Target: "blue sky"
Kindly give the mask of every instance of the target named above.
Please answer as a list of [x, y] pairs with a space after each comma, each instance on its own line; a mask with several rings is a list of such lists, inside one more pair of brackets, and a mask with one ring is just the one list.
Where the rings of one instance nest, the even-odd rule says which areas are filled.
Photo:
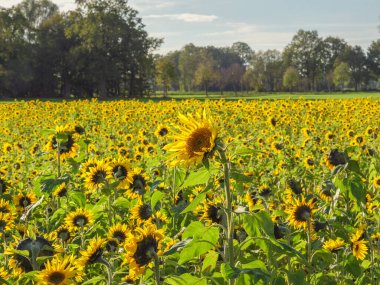
[[[380, 0], [272, 0], [130, 0], [129, 4], [139, 11], [139, 15], [146, 25], [146, 29], [152, 36], [164, 38], [164, 43], [159, 52], [163, 53], [181, 48], [186, 44], [191, 42], [200, 46], [212, 45], [217, 46], [228, 46], [237, 41], [242, 41], [247, 43], [255, 50], [277, 49], [282, 50], [291, 40], [298, 29], [317, 30], [321, 36], [325, 37], [329, 35], [341, 37], [353, 45], [360, 45], [366, 49], [372, 41], [380, 38]], [[53, 0], [61, 9], [66, 10], [75, 8], [74, 0]], [[0, 0], [0, 5], [8, 7], [21, 1], [19, 0]]]

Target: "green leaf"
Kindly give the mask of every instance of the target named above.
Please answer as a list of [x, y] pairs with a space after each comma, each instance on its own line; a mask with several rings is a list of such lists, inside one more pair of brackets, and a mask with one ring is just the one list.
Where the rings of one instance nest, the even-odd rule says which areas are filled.
[[293, 285], [307, 285], [306, 281], [305, 280], [305, 273], [303, 272], [288, 272], [288, 279], [290, 284]]
[[258, 226], [257, 221], [252, 215], [248, 214], [243, 214], [243, 225], [242, 225], [245, 231], [247, 232], [248, 236], [253, 237], [261, 236], [261, 234]]
[[209, 251], [206, 255], [203, 261], [202, 268], [202, 272], [211, 272], [215, 269], [217, 262], [219, 256], [217, 252], [213, 251]]
[[199, 193], [195, 199], [180, 213], [183, 214], [189, 212], [194, 211], [198, 205], [204, 201], [207, 193], [206, 191]]
[[158, 191], [155, 191], [152, 196], [151, 199], [151, 208], [154, 209], [157, 203], [164, 197], [165, 197], [166, 194], [162, 192]]
[[199, 232], [203, 232], [205, 227], [204, 226], [201, 222], [197, 221], [193, 221], [195, 222], [191, 222], [186, 228], [182, 234], [182, 237], [185, 239], [190, 237], [193, 238]]
[[188, 273], [186, 273], [179, 276], [172, 276], [168, 278], [165, 279], [165, 284], [174, 285], [207, 285], [207, 279], [205, 278], [199, 278], [192, 275]]
[[258, 227], [263, 230], [264, 233], [270, 237], [274, 238], [274, 226], [270, 216], [268, 212], [264, 211], [260, 211], [258, 212], [253, 214], [253, 215], [257, 222]]
[[196, 237], [189, 243], [184, 247], [180, 254], [180, 258], [178, 262], [180, 265], [194, 258], [204, 254], [209, 250], [215, 247], [218, 241], [219, 237], [219, 229], [214, 227], [210, 227], [201, 233], [198, 233]]
[[80, 208], [84, 208], [86, 203], [86, 199], [84, 193], [80, 191], [70, 191], [69, 194], [70, 202], [73, 202], [74, 205]]
[[13, 253], [21, 255], [26, 257], [29, 258], [29, 251], [27, 250], [19, 250], [13, 249], [12, 251]]
[[362, 184], [357, 180], [353, 180], [355, 181], [350, 181], [349, 196], [352, 199], [356, 200], [358, 206], [359, 205], [364, 204], [366, 200], [366, 194], [365, 189], [364, 189]]
[[209, 170], [204, 167], [203, 167], [195, 171], [191, 172], [183, 183], [180, 188], [181, 189], [193, 186], [202, 184], [206, 184], [209, 181], [210, 177], [211, 174]]
[[42, 131], [41, 129], [41, 134], [44, 136], [48, 136], [53, 135], [57, 132], [56, 131], [52, 129], [43, 129]]
[[358, 161], [354, 160], [349, 160], [347, 167], [348, 170], [349, 168], [349, 170], [354, 172], [360, 175], [362, 175]]
[[[101, 276], [97, 276], [97, 277], [92, 278], [80, 284], [84, 285], [99, 284], [105, 284], [102, 282], [105, 282], [105, 277]], [[101, 282], [103, 283], [100, 283]]]

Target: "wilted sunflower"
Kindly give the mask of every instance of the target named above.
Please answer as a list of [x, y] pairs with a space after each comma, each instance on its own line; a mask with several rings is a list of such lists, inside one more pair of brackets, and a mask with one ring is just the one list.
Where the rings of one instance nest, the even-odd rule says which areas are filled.
[[305, 197], [302, 196], [302, 198], [293, 200], [293, 203], [289, 204], [289, 208], [284, 211], [289, 214], [288, 219], [289, 222], [294, 228], [299, 229], [306, 229], [308, 224], [308, 221], [312, 222], [312, 216], [316, 209], [314, 209], [314, 203], [312, 199], [308, 201], [306, 201]]
[[69, 213], [67, 215], [65, 218], [65, 223], [68, 228], [70, 231], [74, 231], [82, 229], [85, 230], [94, 223], [93, 217], [93, 213], [90, 211], [85, 209], [79, 208], [77, 210]]
[[119, 186], [121, 187], [125, 187], [133, 182], [132, 178], [133, 172], [132, 167], [128, 161], [123, 159], [118, 159], [120, 160], [113, 160], [110, 164], [110, 166], [112, 170], [112, 174], [115, 180], [119, 181]]
[[149, 186], [147, 184], [149, 177], [143, 172], [141, 168], [137, 168], [133, 170], [132, 182], [128, 187], [126, 192], [125, 193], [126, 196], [131, 199], [140, 198], [149, 190]]
[[174, 139], [174, 142], [166, 145], [163, 149], [172, 152], [170, 158], [172, 166], [183, 164], [188, 166], [199, 164], [204, 158], [204, 157], [214, 149], [218, 132], [211, 117], [207, 116], [204, 109], [203, 116], [197, 113], [194, 117], [190, 115], [186, 116], [180, 114], [179, 119], [182, 125], [178, 127], [180, 133], [174, 134], [170, 137]]
[[118, 245], [124, 243], [126, 239], [129, 232], [127, 225], [119, 223], [117, 224], [112, 226], [109, 230], [107, 235], [109, 240], [114, 240], [116, 241]]
[[332, 252], [336, 252], [341, 249], [342, 249], [345, 243], [344, 240], [339, 237], [338, 238], [334, 240], [335, 239], [330, 239], [323, 244], [323, 248], [328, 250]]
[[163, 239], [163, 230], [157, 230], [156, 225], [149, 224], [144, 226], [141, 228], [137, 228], [134, 232], [129, 234], [124, 246], [126, 252], [125, 259], [124, 263], [128, 263], [129, 267], [129, 273], [126, 279], [132, 280], [136, 280], [144, 271], [144, 266], [150, 263], [154, 255], [157, 254], [162, 245], [160, 243]]
[[91, 192], [100, 187], [106, 184], [107, 180], [112, 178], [112, 170], [111, 166], [107, 163], [103, 161], [98, 161], [96, 166], [94, 167], [90, 167], [90, 169], [85, 179], [85, 188]]
[[18, 195], [14, 197], [14, 204], [16, 207], [17, 211], [21, 212], [23, 211], [29, 206], [33, 204], [37, 201], [37, 198], [35, 194], [33, 193], [19, 193]]
[[75, 265], [75, 260], [74, 256], [70, 256], [64, 257], [56, 256], [51, 260], [46, 262], [45, 269], [41, 270], [36, 277], [37, 285], [68, 285], [75, 284], [74, 280], [73, 280], [76, 274], [77, 270]]

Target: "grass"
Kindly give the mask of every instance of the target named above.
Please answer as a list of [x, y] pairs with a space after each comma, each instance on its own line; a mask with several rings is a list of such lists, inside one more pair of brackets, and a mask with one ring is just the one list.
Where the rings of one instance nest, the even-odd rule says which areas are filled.
[[[369, 98], [380, 100], [380, 92], [349, 92], [345, 93], [341, 92], [329, 93], [324, 92], [322, 93], [251, 93], [241, 92], [236, 95], [232, 92], [226, 92], [222, 95], [218, 92], [210, 92], [208, 96], [203, 92], [170, 92], [168, 96], [164, 99], [161, 92], [157, 92], [157, 94], [139, 99], [141, 101], [146, 101], [153, 100], [151, 101], [172, 100], [170, 99], [178, 100], [189, 99], [193, 98], [201, 100], [210, 99], [216, 99], [237, 100], [241, 99], [250, 100], [265, 100], [286, 99], [290, 99], [294, 100], [299, 99], [317, 100], [336, 99], [346, 99]], [[37, 99], [41, 101], [62, 102], [62, 99], [56, 98], [46, 98], [14, 99], [4, 99], [0, 98], [0, 103], [19, 102], [23, 100], [27, 101]], [[101, 101], [108, 101], [123, 100], [119, 98], [115, 98], [111, 99], [105, 99]]]

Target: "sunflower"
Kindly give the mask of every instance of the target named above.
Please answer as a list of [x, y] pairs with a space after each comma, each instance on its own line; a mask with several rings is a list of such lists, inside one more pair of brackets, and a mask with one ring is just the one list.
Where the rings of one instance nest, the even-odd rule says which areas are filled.
[[1, 195], [5, 194], [8, 190], [10, 185], [4, 178], [0, 177], [0, 193]]
[[[8, 280], [9, 276], [8, 277], [8, 272], [6, 271], [4, 267], [0, 267], [0, 278], [5, 279], [3, 280]], [[0, 284], [2, 284], [1, 282], [0, 280]]]
[[179, 133], [170, 136], [174, 139], [174, 142], [166, 145], [163, 149], [173, 153], [170, 156], [172, 166], [183, 164], [188, 166], [199, 164], [204, 158], [208, 154], [214, 149], [218, 132], [211, 117], [208, 118], [204, 109], [203, 116], [197, 113], [194, 117], [190, 115], [186, 116], [180, 114], [179, 119], [182, 125], [179, 129]]
[[202, 205], [201, 205], [196, 208], [196, 212], [200, 215], [200, 220], [206, 222], [206, 224], [210, 225], [216, 223], [220, 223], [222, 220], [222, 208], [215, 203], [216, 202], [208, 201], [204, 201]]
[[338, 149], [334, 149], [330, 151], [326, 160], [326, 164], [330, 170], [333, 170], [335, 166], [342, 165], [346, 164], [348, 161], [349, 160], [347, 154], [343, 152], [339, 152], [339, 150]]
[[149, 186], [147, 184], [149, 177], [143, 172], [141, 168], [137, 168], [133, 170], [132, 182], [128, 187], [127, 191], [125, 193], [126, 196], [131, 199], [140, 198], [149, 190]]
[[307, 169], [314, 169], [316, 164], [315, 160], [313, 159], [315, 158], [308, 156], [310, 157], [305, 158], [304, 162], [304, 166], [305, 165]]
[[65, 285], [76, 284], [73, 280], [77, 272], [77, 268], [74, 264], [74, 259], [75, 260], [74, 256], [70, 256], [64, 257], [56, 256], [51, 260], [47, 261], [44, 269], [39, 272], [36, 277], [37, 285]]
[[90, 167], [90, 169], [85, 179], [85, 188], [91, 192], [100, 187], [106, 184], [107, 180], [112, 178], [112, 170], [111, 166], [107, 163], [103, 161], [98, 161], [97, 165], [94, 167]]
[[18, 195], [14, 197], [14, 204], [16, 207], [17, 211], [22, 212], [29, 206], [33, 204], [37, 201], [37, 198], [35, 194], [33, 193], [19, 193]]
[[71, 232], [70, 231], [69, 227], [65, 225], [62, 225], [55, 230], [56, 236], [59, 239], [63, 241], [61, 242], [67, 242], [73, 237]]
[[0, 213], [11, 213], [11, 209], [9, 201], [3, 200], [5, 199], [0, 198]]
[[247, 192], [245, 196], [245, 199], [247, 203], [249, 210], [252, 211], [255, 206], [261, 204], [261, 200], [257, 198], [257, 193], [255, 192]]
[[93, 213], [90, 211], [85, 209], [79, 208], [77, 210], [69, 213], [67, 215], [65, 218], [65, 223], [67, 227], [70, 231], [75, 231], [81, 229], [86, 230], [89, 226], [93, 224], [94, 220], [93, 219]]
[[313, 199], [306, 201], [305, 197], [303, 196], [299, 199], [297, 199], [293, 200], [293, 203], [289, 204], [289, 208], [284, 211], [289, 215], [288, 218], [289, 223], [295, 228], [298, 229], [306, 229], [308, 224], [308, 220], [311, 223], [313, 213], [315, 212]]
[[63, 197], [67, 196], [67, 193], [68, 191], [66, 183], [61, 183], [56, 189], [53, 193], [56, 197]]
[[142, 224], [145, 222], [151, 222], [153, 216], [153, 212], [149, 204], [145, 204], [141, 201], [143, 200], [139, 200], [137, 204], [132, 208], [130, 210], [131, 215], [131, 219], [133, 219], [137, 221], [137, 224]]
[[132, 183], [133, 182], [132, 178], [133, 170], [132, 172], [132, 167], [129, 162], [123, 159], [118, 159], [120, 160], [113, 160], [110, 164], [111, 169], [112, 167], [112, 174], [115, 179], [115, 180], [119, 181], [119, 185], [120, 187], [124, 187]]
[[86, 178], [88, 174], [89, 173], [91, 168], [97, 167], [101, 162], [102, 161], [99, 161], [94, 158], [89, 158], [86, 162], [82, 163], [80, 167], [81, 171], [81, 177]]
[[336, 190], [334, 185], [333, 183], [329, 181], [326, 181], [322, 183], [322, 184], [319, 188], [319, 195], [322, 200], [326, 202], [327, 202], [331, 201], [334, 195], [335, 190]]
[[96, 238], [91, 239], [89, 245], [87, 246], [85, 250], [81, 250], [80, 252], [81, 256], [78, 260], [77, 263], [79, 266], [84, 267], [91, 264], [102, 262], [102, 256], [107, 240], [99, 237], [94, 237]]
[[375, 188], [380, 188], [380, 175], [376, 177], [375, 177], [373, 181], [373, 184]]
[[357, 241], [352, 243], [352, 252], [355, 257], [360, 260], [364, 260], [368, 252], [368, 248], [366, 244], [368, 242], [364, 240], [359, 240]]
[[127, 237], [129, 232], [127, 226], [127, 225], [119, 223], [110, 228], [108, 232], [108, 240], [114, 240], [118, 243], [116, 244], [123, 244], [125, 241]]
[[[59, 151], [61, 159], [65, 159], [71, 157], [75, 157], [77, 154], [79, 150], [79, 146], [75, 141], [71, 131], [70, 131], [65, 127], [57, 127], [57, 134], [55, 135], [51, 135], [49, 138], [49, 142], [46, 144], [45, 149], [52, 152], [57, 150], [59, 144]], [[64, 137], [58, 145], [58, 143], [57, 137], [60, 136]]]
[[323, 247], [325, 249], [330, 251], [331, 252], [336, 252], [341, 249], [342, 249], [345, 243], [344, 240], [339, 237], [335, 240], [333, 239], [329, 239], [329, 240], [324, 242]]
[[120, 148], [119, 146], [118, 153], [120, 157], [128, 157], [129, 153], [129, 151], [125, 146], [121, 146]]
[[164, 237], [162, 230], [157, 230], [156, 225], [149, 224], [144, 226], [141, 228], [137, 228], [133, 233], [129, 233], [128, 237], [125, 243], [124, 247], [126, 251], [125, 259], [124, 263], [128, 263], [129, 267], [129, 274], [125, 278], [125, 280], [136, 280], [144, 271], [144, 266], [149, 264], [152, 259], [154, 254], [157, 254], [161, 247], [161, 242]]
[[156, 137], [161, 138], [165, 137], [169, 132], [169, 128], [167, 126], [163, 125], [159, 125], [156, 130], [154, 134], [155, 134]]
[[0, 236], [2, 236], [2, 233], [8, 231], [12, 230], [14, 226], [14, 216], [10, 213], [6, 213], [0, 212]]

